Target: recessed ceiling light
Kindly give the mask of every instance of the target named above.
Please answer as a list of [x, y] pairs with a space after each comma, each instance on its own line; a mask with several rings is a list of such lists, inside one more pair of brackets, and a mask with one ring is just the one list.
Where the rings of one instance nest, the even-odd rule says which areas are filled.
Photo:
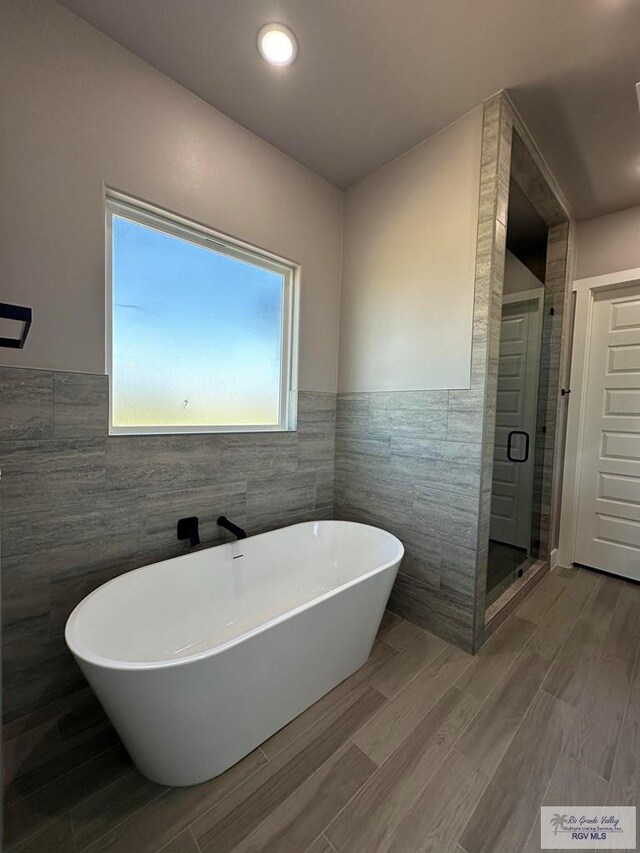
[[295, 59], [297, 52], [297, 42], [293, 33], [286, 27], [280, 24], [270, 23], [262, 27], [259, 32], [257, 42], [259, 52], [264, 59], [272, 65], [283, 66], [290, 64]]

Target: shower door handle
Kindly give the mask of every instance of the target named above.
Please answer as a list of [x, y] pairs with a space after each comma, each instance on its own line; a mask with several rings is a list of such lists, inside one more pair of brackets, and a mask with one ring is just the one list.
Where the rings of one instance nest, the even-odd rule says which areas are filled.
[[[507, 439], [507, 457], [509, 461], [516, 463], [523, 463], [527, 462], [529, 455], [530, 437], [527, 432], [520, 430], [514, 430], [509, 433]], [[525, 441], [524, 454], [522, 458], [514, 458], [512, 454], [512, 444], [513, 438], [518, 435], [521, 435], [525, 437]]]

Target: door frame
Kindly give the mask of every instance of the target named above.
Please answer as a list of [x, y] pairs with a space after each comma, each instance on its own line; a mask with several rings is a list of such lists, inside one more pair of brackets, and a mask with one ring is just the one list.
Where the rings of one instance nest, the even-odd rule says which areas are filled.
[[586, 412], [586, 402], [585, 385], [591, 341], [591, 327], [594, 299], [597, 294], [629, 284], [640, 283], [640, 268], [633, 268], [612, 273], [574, 280], [572, 288], [575, 298], [575, 310], [570, 380], [571, 395], [568, 410], [566, 439], [557, 563], [564, 566], [572, 566], [574, 559], [577, 533], [579, 489], [582, 472], [581, 448], [584, 436], [584, 420]]

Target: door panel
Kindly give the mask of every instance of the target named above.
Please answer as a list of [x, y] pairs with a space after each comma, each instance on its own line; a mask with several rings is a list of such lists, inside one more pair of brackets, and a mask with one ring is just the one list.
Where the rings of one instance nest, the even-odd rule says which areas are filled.
[[596, 295], [592, 308], [587, 367], [585, 411], [581, 452], [581, 468], [575, 560], [580, 563], [640, 580], [640, 286], [636, 284]]
[[609, 431], [605, 429], [602, 432], [602, 456], [611, 459], [621, 459], [632, 466], [634, 462], [640, 463], [640, 436], [638, 433], [618, 431]]
[[625, 390], [619, 389], [610, 389], [605, 392], [605, 396], [604, 415], [633, 415], [640, 412], [640, 389]]
[[640, 329], [640, 298], [618, 302], [612, 305], [612, 321], [611, 330], [615, 331], [619, 330]]
[[624, 372], [640, 372], [640, 345], [626, 344], [628, 345], [609, 346], [609, 357], [608, 372], [612, 374]]
[[624, 548], [630, 548], [632, 552], [640, 548], [640, 522], [598, 514], [597, 517], [598, 521], [596, 534], [601, 541], [617, 546], [621, 546]]
[[[533, 455], [530, 451], [528, 462], [521, 463], [510, 461], [507, 454], [510, 432], [519, 431], [529, 433], [531, 445], [535, 436], [541, 327], [541, 308], [543, 289], [539, 288], [539, 295], [529, 293], [518, 301], [515, 295], [503, 304], [499, 357], [490, 536], [493, 540], [529, 550], [530, 543], [533, 476]], [[522, 435], [512, 436], [511, 449], [513, 458], [524, 458], [526, 447], [526, 437]]]
[[609, 500], [622, 501], [640, 506], [640, 477], [619, 476], [610, 474], [600, 474], [600, 481], [599, 498]]

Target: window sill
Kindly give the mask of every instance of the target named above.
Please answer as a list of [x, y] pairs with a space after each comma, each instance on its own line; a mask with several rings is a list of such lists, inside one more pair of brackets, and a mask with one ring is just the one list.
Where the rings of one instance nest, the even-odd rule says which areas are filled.
[[298, 427], [268, 426], [259, 425], [254, 427], [250, 426], [198, 427], [119, 427], [110, 427], [109, 436], [144, 436], [167, 435], [201, 435], [205, 434], [214, 435], [245, 434], [261, 434], [295, 432]]

